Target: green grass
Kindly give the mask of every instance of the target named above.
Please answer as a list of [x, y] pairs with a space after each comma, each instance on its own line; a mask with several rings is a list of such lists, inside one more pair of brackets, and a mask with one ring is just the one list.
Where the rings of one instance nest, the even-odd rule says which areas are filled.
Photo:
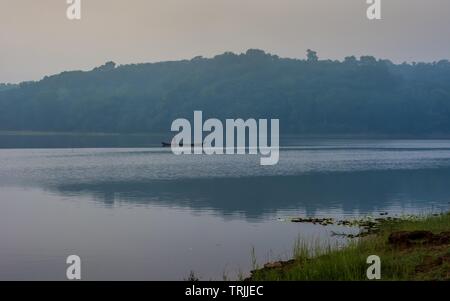
[[351, 241], [346, 247], [339, 249], [335, 246], [329, 245], [324, 247], [317, 244], [312, 245], [300, 240], [294, 246], [294, 261], [285, 264], [281, 267], [260, 269], [253, 273], [251, 280], [260, 281], [278, 280], [283, 281], [310, 281], [327, 280], [340, 281], [348, 280], [352, 281], [367, 280], [366, 271], [369, 266], [366, 262], [369, 255], [378, 255], [381, 259], [381, 272], [382, 280], [450, 280], [450, 261], [445, 260], [439, 264], [433, 264], [442, 258], [450, 255], [450, 245], [438, 246], [417, 246], [409, 248], [401, 248], [393, 246], [388, 243], [388, 236], [395, 231], [406, 231], [425, 230], [438, 234], [445, 231], [450, 231], [450, 214], [437, 216], [421, 217], [406, 220], [381, 222], [379, 233]]

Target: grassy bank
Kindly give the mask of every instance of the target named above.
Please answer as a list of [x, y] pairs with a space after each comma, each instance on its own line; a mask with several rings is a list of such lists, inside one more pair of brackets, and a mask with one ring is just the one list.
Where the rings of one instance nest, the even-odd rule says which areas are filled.
[[264, 268], [253, 271], [251, 279], [255, 281], [278, 280], [367, 280], [366, 271], [369, 266], [366, 262], [369, 255], [378, 255], [381, 259], [381, 272], [382, 280], [450, 280], [450, 214], [403, 220], [387, 220], [380, 222], [376, 233], [358, 239], [354, 239], [344, 248], [338, 249], [331, 247], [317, 247], [311, 253], [311, 248], [308, 244], [300, 242], [296, 244], [294, 253], [295, 257], [292, 261], [268, 264]]

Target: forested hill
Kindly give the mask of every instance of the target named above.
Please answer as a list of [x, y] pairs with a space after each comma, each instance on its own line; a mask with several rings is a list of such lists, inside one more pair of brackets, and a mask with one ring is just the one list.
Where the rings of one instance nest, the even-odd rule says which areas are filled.
[[445, 60], [434, 63], [395, 64], [369, 56], [359, 58], [347, 57], [343, 62], [318, 59], [315, 52], [309, 51], [306, 60], [287, 59], [268, 54], [260, 50], [250, 50], [243, 54], [225, 53], [210, 59], [199, 57], [190, 60], [117, 66], [111, 62], [88, 72], [76, 71], [66, 72], [45, 78], [37, 82], [26, 82], [16, 86], [0, 85], [0, 130], [16, 130], [96, 132], [168, 132], [173, 119], [180, 117], [191, 117], [194, 110], [204, 110], [204, 118], [279, 118], [282, 133], [314, 134], [404, 134], [413, 135], [436, 134], [450, 134], [450, 63]]

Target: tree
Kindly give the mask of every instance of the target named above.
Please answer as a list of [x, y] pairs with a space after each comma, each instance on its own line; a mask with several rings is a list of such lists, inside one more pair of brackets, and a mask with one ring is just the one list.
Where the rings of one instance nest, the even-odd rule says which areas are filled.
[[361, 64], [366, 65], [376, 65], [377, 61], [375, 57], [371, 56], [361, 56], [360, 59]]
[[316, 62], [318, 61], [318, 57], [317, 52], [310, 49], [308, 49], [307, 52], [307, 61], [312, 62]]
[[357, 60], [355, 56], [347, 56], [346, 58], [345, 56], [344, 63], [349, 64], [356, 64], [357, 62]]
[[112, 61], [108, 61], [110, 62], [106, 62], [104, 65], [94, 68], [93, 71], [109, 71], [113, 70], [116, 66], [116, 63]]

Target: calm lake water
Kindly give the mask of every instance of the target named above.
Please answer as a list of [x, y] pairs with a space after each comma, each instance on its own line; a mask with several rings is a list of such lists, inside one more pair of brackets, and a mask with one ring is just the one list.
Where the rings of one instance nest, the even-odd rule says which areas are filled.
[[328, 216], [338, 218], [350, 218], [389, 212], [391, 216], [413, 213], [441, 212], [450, 209], [450, 141], [440, 140], [320, 140], [284, 139], [279, 164], [275, 166], [259, 166], [259, 156], [175, 156], [167, 149], [157, 148], [159, 138], [145, 143], [132, 142], [140, 148], [117, 148], [128, 143], [123, 138], [106, 144], [109, 148], [94, 148], [96, 141], [109, 139], [90, 137], [80, 143], [77, 136], [50, 142], [51, 138], [37, 138], [27, 145], [24, 138], [8, 136], [0, 144], [0, 157], [0, 280], [65, 280], [66, 256], [76, 254], [82, 258], [82, 275], [84, 280], [184, 280], [192, 271], [203, 280], [221, 280], [224, 274], [234, 280], [240, 273], [247, 275], [252, 265], [252, 248], [259, 263], [291, 257], [296, 239], [329, 243], [346, 243], [340, 238], [331, 236], [332, 232], [354, 232], [358, 230], [334, 226], [325, 227], [306, 224], [294, 224], [286, 221], [289, 217], [306, 216]]

